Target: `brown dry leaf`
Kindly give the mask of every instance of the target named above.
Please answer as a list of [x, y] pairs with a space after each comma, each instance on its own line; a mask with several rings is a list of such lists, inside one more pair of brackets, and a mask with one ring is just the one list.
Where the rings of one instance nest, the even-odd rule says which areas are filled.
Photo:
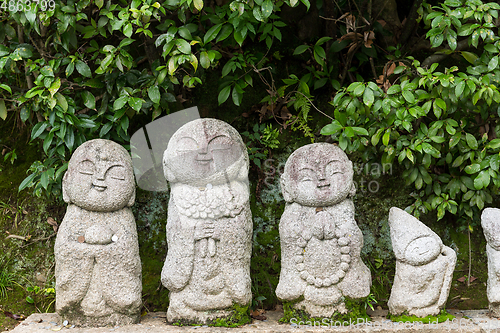
[[378, 20], [376, 21], [380, 23], [382, 27], [385, 27], [387, 24], [385, 20]]
[[26, 318], [22, 315], [14, 314], [10, 312], [6, 311], [3, 311], [5, 316], [8, 317], [9, 317], [15, 320], [23, 320]]
[[184, 99], [182, 95], [183, 94], [180, 94], [176, 96], [176, 98], [179, 103], [183, 103], [190, 100], [187, 99]]
[[394, 63], [392, 63], [389, 67], [386, 72], [386, 75], [387, 77], [393, 74], [396, 67], [396, 64]]
[[348, 32], [351, 30], [355, 30], [356, 21], [356, 17], [353, 15], [348, 15], [346, 18], [347, 33]]
[[364, 33], [364, 37], [365, 47], [370, 48], [373, 43], [374, 38], [375, 40], [375, 35], [373, 31], [365, 31]]
[[264, 309], [258, 309], [250, 312], [250, 316], [254, 319], [259, 320], [266, 320], [267, 318], [268, 317], [261, 315], [266, 312], [265, 311]]
[[243, 117], [248, 118], [249, 116], [249, 114], [245, 112], [241, 114]]
[[58, 228], [58, 223], [51, 217], [50, 216], [47, 220], [48, 224], [52, 226], [53, 226], [54, 232], [57, 232]]
[[471, 283], [476, 280], [477, 280], [477, 278], [473, 276], [470, 277], [470, 281]]
[[466, 277], [464, 276], [461, 277], [456, 280], [463, 283], [466, 281]]
[[350, 12], [346, 12], [348, 13], [344, 13], [342, 16], [337, 19], [339, 21], [343, 19], [347, 16], [350, 15]]
[[342, 41], [347, 39], [354, 40], [362, 39], [363, 37], [364, 36], [359, 33], [354, 32], [351, 32], [347, 33], [340, 38], [339, 41]]
[[286, 121], [287, 120], [291, 119], [292, 115], [289, 111], [287, 107], [285, 106], [284, 105], [281, 109], [281, 118]]

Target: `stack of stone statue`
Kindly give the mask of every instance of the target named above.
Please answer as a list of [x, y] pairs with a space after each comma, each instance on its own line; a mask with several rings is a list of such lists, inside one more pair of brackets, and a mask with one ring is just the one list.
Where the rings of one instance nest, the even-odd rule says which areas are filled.
[[[164, 153], [164, 174], [171, 187], [167, 224], [168, 250], [160, 281], [170, 290], [167, 317], [168, 322], [209, 323], [231, 315], [234, 306], [247, 307], [251, 301], [250, 265], [252, 232], [248, 177], [249, 161], [246, 147], [237, 131], [227, 123], [214, 119], [198, 119], [184, 125], [172, 136]], [[55, 244], [56, 270], [56, 310], [62, 319], [81, 326], [122, 325], [139, 322], [141, 303], [141, 266], [135, 220], [129, 207], [134, 203], [135, 186], [131, 159], [126, 150], [114, 142], [99, 139], [85, 142], [73, 154], [63, 181], [63, 195], [68, 207]], [[370, 295], [371, 273], [360, 257], [364, 238], [355, 220], [355, 212], [352, 199], [355, 194], [352, 163], [341, 149], [332, 144], [318, 143], [298, 148], [287, 160], [280, 182], [286, 205], [279, 227], [282, 253], [280, 278], [276, 291], [278, 298], [313, 317], [330, 317], [337, 312], [346, 313], [345, 298], [360, 299]], [[443, 244], [439, 236], [421, 222], [401, 209], [392, 208], [389, 214], [392, 246], [397, 260], [395, 278], [388, 305], [392, 315], [406, 313], [418, 316], [437, 315], [446, 304], [456, 260], [455, 252]], [[498, 274], [500, 265], [500, 209], [485, 209], [482, 223], [488, 242], [487, 251], [489, 263], [488, 295], [493, 315], [500, 315], [500, 306]]]

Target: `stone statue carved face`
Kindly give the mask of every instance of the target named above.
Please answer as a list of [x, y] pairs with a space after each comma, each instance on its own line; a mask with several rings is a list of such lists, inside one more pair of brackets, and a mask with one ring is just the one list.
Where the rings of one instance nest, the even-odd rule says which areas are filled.
[[409, 243], [405, 251], [405, 258], [406, 262], [412, 265], [417, 266], [426, 264], [430, 262], [436, 258], [440, 254], [441, 250], [441, 245], [435, 237], [429, 236], [423, 236], [415, 239]]
[[183, 126], [174, 134], [170, 140], [164, 155], [164, 165], [166, 177], [170, 181], [203, 185], [200, 181], [205, 180], [209, 181], [215, 185], [218, 181], [210, 178], [220, 173], [226, 173], [226, 176], [221, 176], [218, 180], [221, 183], [237, 178], [236, 174], [239, 170], [230, 171], [230, 167], [243, 157], [246, 157], [246, 148], [238, 132], [228, 124], [220, 120], [204, 118], [192, 121]]
[[65, 175], [63, 181], [63, 195], [65, 202], [72, 203], [82, 208], [93, 211], [113, 211], [121, 209], [126, 206], [131, 206], [135, 199], [135, 185], [130, 155], [123, 147], [116, 143], [108, 140], [97, 139], [88, 141], [81, 145], [74, 153], [69, 163], [68, 170]]
[[335, 204], [354, 194], [355, 190], [353, 182], [353, 172], [352, 163], [341, 149], [334, 145], [325, 143], [318, 143], [301, 147], [292, 154], [285, 165], [285, 170], [281, 180], [282, 190], [286, 202], [296, 202], [302, 205], [309, 206], [327, 206]]

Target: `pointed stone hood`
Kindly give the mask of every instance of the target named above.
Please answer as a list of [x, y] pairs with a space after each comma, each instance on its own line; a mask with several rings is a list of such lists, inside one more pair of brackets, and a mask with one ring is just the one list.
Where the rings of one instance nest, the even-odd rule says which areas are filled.
[[428, 227], [412, 215], [403, 210], [393, 206], [390, 210], [388, 219], [390, 228], [390, 233], [393, 250], [397, 260], [406, 261], [405, 255], [405, 251], [408, 245], [415, 239], [423, 237], [431, 237], [435, 238], [439, 245], [442, 247], [442, 242], [439, 236]]
[[496, 250], [500, 250], [500, 209], [494, 208], [485, 208], [482, 213], [481, 218], [481, 225], [483, 229], [484, 234], [488, 244]]

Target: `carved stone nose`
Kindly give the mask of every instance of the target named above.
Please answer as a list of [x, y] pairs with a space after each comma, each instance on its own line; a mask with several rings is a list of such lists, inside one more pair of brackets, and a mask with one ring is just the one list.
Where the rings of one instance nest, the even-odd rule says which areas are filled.
[[330, 183], [326, 181], [326, 180], [324, 177], [323, 179], [319, 179], [319, 181], [317, 187], [319, 188], [326, 187], [330, 186]]
[[198, 154], [196, 159], [199, 161], [209, 161], [213, 159], [212, 153], [207, 149], [209, 148], [205, 146], [198, 151]]

